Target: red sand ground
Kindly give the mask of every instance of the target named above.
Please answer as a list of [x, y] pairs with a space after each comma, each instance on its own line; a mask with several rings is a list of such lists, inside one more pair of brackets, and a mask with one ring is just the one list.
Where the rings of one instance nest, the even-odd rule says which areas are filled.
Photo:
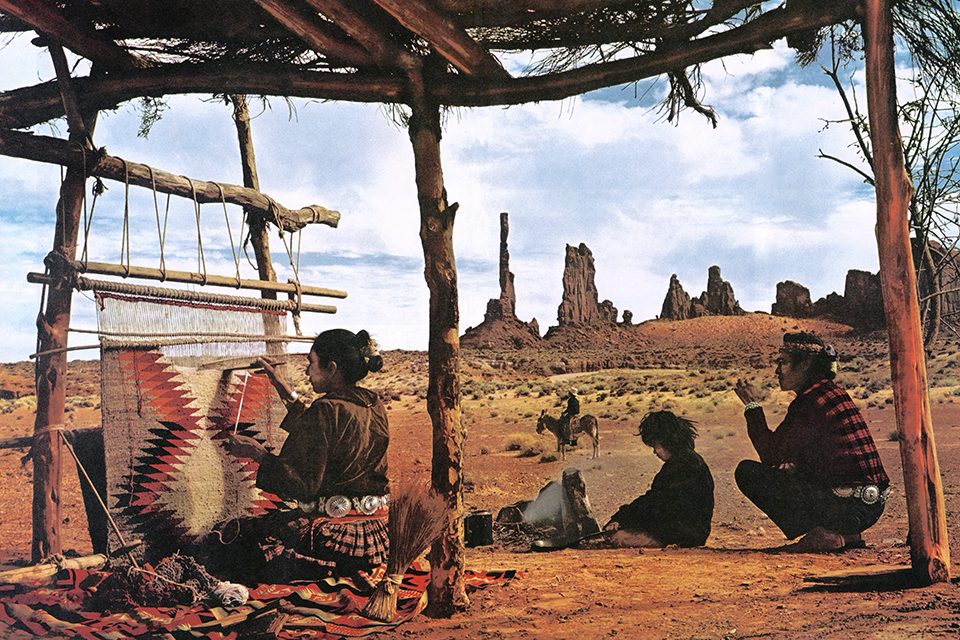
[[[810, 580], [839, 571], [866, 571], [876, 567], [909, 566], [908, 527], [898, 444], [891, 436], [896, 430], [883, 337], [834, 336], [842, 352], [856, 357], [844, 363], [840, 378], [861, 407], [895, 486], [881, 522], [864, 534], [869, 548], [838, 554], [773, 555], [759, 550], [785, 542], [776, 527], [737, 492], [732, 475], [738, 460], [754, 456], [744, 429], [740, 405], [729, 386], [738, 376], [772, 382], [772, 369], [741, 345], [763, 345], [766, 358], [784, 330], [811, 328], [825, 334], [839, 327], [759, 316], [641, 325], [632, 345], [611, 345], [609, 353], [640, 345], [637, 356], [648, 368], [550, 376], [542, 374], [544, 362], [595, 362], [604, 354], [571, 352], [529, 355], [463, 353], [466, 507], [496, 512], [505, 505], [535, 496], [539, 488], [571, 466], [581, 469], [596, 518], [603, 524], [618, 506], [646, 490], [660, 463], [634, 434], [641, 415], [652, 408], [670, 408], [696, 421], [701, 432], [697, 448], [710, 465], [715, 478], [717, 503], [711, 536], [705, 548], [633, 551], [583, 548], [544, 553], [521, 552], [499, 545], [466, 549], [468, 569], [522, 569], [524, 576], [508, 585], [474, 593], [468, 610], [449, 619], [418, 618], [378, 637], [453, 638], [885, 638], [953, 638], [960, 635], [960, 594], [952, 582], [920, 588], [878, 582], [835, 585]], [[391, 394], [391, 476], [400, 479], [429, 474], [430, 423], [424, 403], [426, 354], [389, 352], [385, 371], [364, 382]], [[952, 547], [958, 548], [960, 394], [957, 340], [944, 341], [928, 361], [933, 417]], [[19, 462], [26, 451], [0, 448], [0, 569], [29, 560], [32, 485], [30, 467]], [[514, 441], [551, 454], [555, 442], [533, 434], [540, 409], [559, 414], [558, 396], [574, 383], [583, 391], [584, 411], [599, 416], [602, 442], [598, 461], [582, 446], [560, 461], [547, 454], [521, 457], [506, 446]], [[64, 465], [63, 547], [81, 554], [91, 553], [75, 470]], [[98, 364], [74, 362], [70, 394], [79, 406], [68, 412], [68, 421], [80, 427], [99, 423], [97, 402], [81, 399], [98, 394]], [[0, 438], [31, 434], [33, 422], [32, 406], [4, 401], [0, 415]], [[0, 364], [0, 389], [31, 390], [32, 367]], [[772, 388], [766, 407], [769, 422], [777, 424], [790, 397]]]

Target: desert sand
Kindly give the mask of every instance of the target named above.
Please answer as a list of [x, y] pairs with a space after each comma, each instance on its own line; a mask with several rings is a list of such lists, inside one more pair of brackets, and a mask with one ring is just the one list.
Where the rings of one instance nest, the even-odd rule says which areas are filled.
[[[696, 448], [711, 467], [717, 487], [713, 529], [706, 546], [698, 549], [616, 550], [587, 546], [540, 554], [498, 536], [494, 545], [466, 549], [467, 569], [518, 569], [524, 574], [505, 586], [474, 592], [468, 610], [449, 619], [417, 618], [377, 637], [454, 638], [922, 638], [956, 637], [960, 632], [960, 596], [953, 582], [914, 588], [883, 573], [869, 580], [825, 581], [837, 572], [870, 573], [910, 565], [907, 518], [885, 334], [857, 334], [841, 325], [752, 314], [744, 317], [643, 323], [600, 346], [577, 350], [576, 339], [551, 352], [466, 352], [462, 353], [466, 508], [493, 512], [515, 502], [535, 497], [539, 489], [571, 466], [581, 470], [595, 517], [602, 526], [617, 508], [646, 490], [661, 463], [635, 434], [640, 419], [648, 411], [668, 408], [695, 421], [700, 433]], [[777, 528], [736, 490], [732, 473], [738, 461], [755, 456], [745, 432], [741, 404], [731, 389], [739, 376], [765, 385], [767, 421], [777, 425], [793, 395], [778, 391], [771, 360], [783, 331], [812, 330], [837, 346], [842, 358], [839, 381], [861, 407], [895, 488], [880, 522], [864, 534], [868, 548], [832, 554], [773, 554], [764, 550], [786, 542]], [[398, 481], [429, 477], [431, 429], [425, 401], [427, 358], [422, 352], [386, 352], [384, 370], [363, 382], [386, 396], [391, 419], [391, 476]], [[939, 342], [927, 361], [935, 437], [943, 480], [951, 546], [957, 548], [960, 412], [960, 341], [951, 335]], [[31, 467], [24, 449], [0, 449], [0, 568], [19, 566], [29, 561], [31, 534]], [[600, 457], [594, 460], [584, 441], [560, 461], [553, 437], [534, 433], [540, 410], [558, 415], [562, 397], [572, 385], [579, 388], [583, 412], [596, 415], [600, 425]], [[0, 388], [24, 397], [0, 401], [0, 438], [30, 435], [33, 423], [31, 363], [0, 364]], [[99, 364], [95, 361], [72, 361], [67, 422], [76, 427], [99, 425]], [[63, 482], [63, 548], [79, 555], [91, 553], [76, 471], [65, 463]], [[622, 362], [629, 351], [631, 368], [593, 370], [602, 362]]]

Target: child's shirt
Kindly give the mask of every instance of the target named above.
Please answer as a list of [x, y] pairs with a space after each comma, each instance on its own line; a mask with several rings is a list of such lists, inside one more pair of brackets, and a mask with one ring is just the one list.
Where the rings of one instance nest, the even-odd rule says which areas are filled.
[[714, 483], [711, 472], [702, 457], [692, 449], [684, 449], [671, 455], [654, 478], [649, 490], [629, 504], [622, 506], [610, 519], [619, 523], [622, 529], [646, 531], [663, 544], [691, 547], [704, 545], [709, 536], [714, 505]]

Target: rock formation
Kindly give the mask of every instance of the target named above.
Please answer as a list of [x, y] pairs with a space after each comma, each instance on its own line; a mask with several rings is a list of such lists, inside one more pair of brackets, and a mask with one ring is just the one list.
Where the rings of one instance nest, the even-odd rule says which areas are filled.
[[708, 271], [708, 279], [707, 290], [698, 298], [690, 298], [683, 289], [675, 273], [671, 277], [670, 284], [662, 308], [660, 318], [670, 320], [680, 320], [710, 315], [723, 315], [727, 316], [744, 315], [745, 311], [741, 308], [735, 297], [733, 289], [729, 282], [722, 280], [720, 266], [711, 266]]
[[731, 284], [721, 278], [721, 271], [719, 266], [713, 265], [708, 270], [708, 279], [707, 290], [701, 294], [699, 299], [692, 300], [692, 302], [701, 304], [709, 315], [720, 315], [727, 316], [744, 315], [744, 311], [735, 298], [733, 289]]
[[844, 323], [858, 328], [876, 328], [885, 326], [885, 319], [881, 285], [879, 273], [875, 275], [868, 272], [857, 270], [849, 270], [846, 277], [844, 295]]
[[595, 283], [595, 268], [592, 253], [586, 245], [582, 243], [577, 248], [566, 244], [565, 266], [563, 276], [563, 297], [558, 309], [558, 323], [561, 327], [569, 325], [586, 326], [608, 326], [617, 324], [617, 310], [609, 300], [598, 303], [599, 296]]
[[809, 289], [793, 281], [788, 280], [776, 284], [776, 301], [772, 306], [771, 311], [773, 315], [801, 318], [809, 317], [813, 310]]
[[509, 232], [508, 213], [502, 212], [500, 216], [500, 232], [499, 277], [501, 292], [499, 299], [489, 299], [484, 320], [502, 320], [506, 318], [515, 318], [516, 297], [514, 285], [514, 275], [509, 269], [509, 255], [507, 237]]
[[777, 284], [777, 301], [773, 305], [771, 311], [773, 315], [801, 318], [808, 317], [827, 318], [856, 328], [867, 329], [882, 328], [885, 324], [881, 285], [879, 275], [859, 270], [851, 270], [847, 273], [843, 295], [833, 292], [811, 304], [808, 289], [792, 281], [785, 281]]
[[539, 326], [535, 318], [528, 323], [519, 320], [515, 315], [516, 299], [514, 284], [514, 275], [509, 269], [509, 254], [507, 240], [509, 230], [508, 213], [502, 212], [500, 218], [499, 281], [501, 290], [499, 298], [489, 300], [483, 322], [476, 327], [469, 327], [461, 338], [461, 346], [465, 348], [511, 349], [535, 346], [541, 341]]
[[670, 280], [668, 291], [663, 303], [660, 315], [660, 319], [679, 320], [689, 319], [691, 310], [691, 298], [684, 290], [676, 274], [672, 274]]

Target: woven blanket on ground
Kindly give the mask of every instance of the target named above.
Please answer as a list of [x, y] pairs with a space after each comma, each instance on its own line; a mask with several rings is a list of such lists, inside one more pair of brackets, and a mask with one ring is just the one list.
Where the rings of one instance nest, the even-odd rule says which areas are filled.
[[[399, 593], [396, 618], [390, 622], [378, 622], [361, 616], [368, 597], [359, 593], [352, 581], [343, 579], [302, 585], [262, 585], [250, 591], [250, 600], [244, 605], [229, 609], [200, 605], [156, 608], [140, 607], [131, 611], [104, 613], [83, 611], [82, 604], [86, 598], [109, 573], [77, 570], [63, 570], [54, 584], [29, 590], [12, 586], [0, 587], [0, 637], [61, 636], [94, 640], [116, 640], [141, 637], [183, 639], [240, 640], [255, 634], [258, 622], [267, 620], [270, 612], [287, 613], [277, 637], [288, 640], [299, 639], [326, 640], [364, 636], [391, 628], [416, 616], [427, 605], [425, 592], [429, 579], [429, 572], [415, 563], [405, 574]], [[510, 570], [489, 572], [466, 572], [468, 592], [495, 584], [504, 584], [521, 575], [517, 572]], [[386, 567], [380, 567], [370, 576], [375, 583], [382, 578]]]

